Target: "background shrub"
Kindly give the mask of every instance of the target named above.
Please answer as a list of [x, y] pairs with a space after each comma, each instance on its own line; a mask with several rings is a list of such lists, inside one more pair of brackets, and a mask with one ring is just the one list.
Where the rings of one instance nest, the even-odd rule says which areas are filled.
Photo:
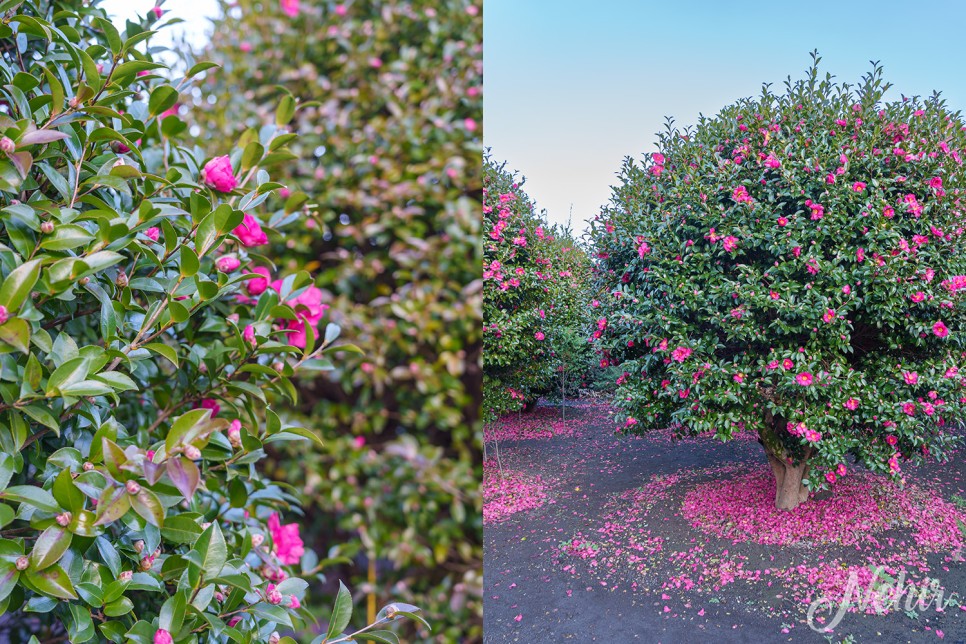
[[[482, 25], [480, 3], [387, 0], [344, 3], [290, 3], [288, 13], [279, 3], [244, 1], [224, 7], [209, 49], [201, 55], [222, 65], [207, 75], [194, 117], [203, 131], [219, 132], [229, 140], [295, 114], [288, 128], [300, 137], [286, 144], [292, 155], [278, 173], [287, 188], [270, 204], [297, 215], [297, 221], [267, 254], [287, 270], [311, 270], [346, 337], [366, 352], [335, 365], [330, 378], [299, 382], [300, 402], [288, 416], [320, 433], [326, 446], [318, 455], [296, 450], [273, 451], [273, 472], [308, 493], [314, 511], [308, 513], [308, 528], [321, 548], [351, 542], [333, 553], [354, 558], [344, 570], [355, 588], [369, 589], [382, 601], [407, 597], [427, 609], [437, 641], [479, 640], [482, 628], [481, 573], [482, 566], [480, 388], [480, 224], [482, 85]], [[362, 463], [336, 467], [345, 451], [364, 456]], [[367, 508], [348, 500], [361, 489], [371, 498]], [[357, 526], [371, 517], [374, 522], [363, 536]], [[357, 448], [353, 435], [365, 435], [365, 448]], [[375, 571], [375, 585], [368, 584], [370, 563]], [[410, 474], [420, 485], [401, 485]], [[428, 496], [418, 503], [413, 492]]]

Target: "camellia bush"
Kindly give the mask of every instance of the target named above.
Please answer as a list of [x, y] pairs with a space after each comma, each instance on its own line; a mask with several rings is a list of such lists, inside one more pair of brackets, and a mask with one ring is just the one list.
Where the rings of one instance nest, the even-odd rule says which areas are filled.
[[[243, 0], [223, 4], [210, 44], [200, 56], [220, 65], [188, 99], [198, 107], [186, 116], [204, 132], [221, 132], [208, 140], [208, 155], [220, 154], [220, 143], [276, 124], [278, 105], [295, 110], [285, 151], [273, 151], [273, 176], [283, 185], [266, 204], [298, 215], [284, 234], [262, 249], [284, 271], [310, 270], [331, 308], [326, 314], [366, 355], [344, 355], [327, 378], [295, 380], [300, 403], [287, 409], [284, 416], [322, 436], [326, 447], [309, 453], [295, 446], [270, 451], [271, 472], [306, 493], [308, 527], [320, 548], [335, 541], [353, 562], [340, 569], [357, 593], [378, 597], [378, 603], [405, 600], [421, 606], [434, 626], [432, 634], [406, 632], [407, 641], [480, 641], [482, 634], [481, 367], [481, 252], [482, 2], [470, 1], [389, 0], [344, 2], [293, 2]], [[342, 463], [344, 450], [366, 456], [362, 463]], [[410, 474], [427, 487], [403, 485]], [[365, 489], [366, 507], [351, 496]], [[420, 445], [410, 459], [412, 438]], [[357, 526], [371, 521], [364, 536]], [[333, 583], [319, 590], [336, 592]]]
[[[150, 40], [164, 13], [158, 8], [120, 33], [94, 1], [1, 2], [0, 227], [0, 627], [12, 641], [213, 642], [294, 642], [278, 633], [318, 623], [303, 606], [306, 583], [322, 570], [291, 518], [300, 512], [294, 489], [263, 477], [258, 466], [271, 445], [318, 440], [312, 432], [281, 421], [274, 402], [295, 399], [294, 373], [326, 370], [340, 328], [323, 324], [327, 307], [308, 273], [279, 271], [257, 253], [270, 232], [294, 220], [284, 209], [269, 213], [262, 204], [279, 187], [260, 166], [269, 151], [285, 146], [281, 129], [263, 128], [257, 142], [227, 142], [219, 155], [205, 158], [174, 108], [192, 78], [212, 66], [197, 65], [177, 84], [168, 83]], [[344, 586], [317, 642], [395, 640], [383, 626], [415, 609], [406, 603], [387, 606], [361, 633], [345, 634], [354, 606]]]
[[560, 371], [575, 363], [578, 352], [573, 338], [581, 327], [587, 305], [590, 268], [589, 259], [570, 237], [569, 233], [547, 223], [545, 217], [536, 213], [534, 204], [521, 188], [522, 182], [502, 164], [498, 166], [488, 154], [484, 159], [484, 253], [483, 266], [484, 288], [484, 414], [491, 419], [534, 403], [539, 396], [561, 386]]
[[963, 252], [964, 122], [938, 95], [884, 101], [887, 86], [878, 65], [855, 87], [820, 78], [816, 55], [805, 79], [787, 83], [781, 95], [764, 86], [760, 98], [741, 100], [684, 132], [671, 128], [659, 138], [659, 150], [642, 164], [626, 159], [610, 204], [591, 227], [606, 295], [599, 309], [596, 336], [608, 360], [628, 373], [616, 395], [628, 433], [672, 425], [687, 433], [709, 433], [724, 441], [743, 429], [758, 432], [776, 479], [776, 506], [788, 510], [806, 501], [809, 491], [832, 486], [856, 464], [898, 478], [908, 463], [945, 458], [954, 439], [948, 430], [962, 418], [963, 303], [960, 291], [966, 286], [966, 256]]

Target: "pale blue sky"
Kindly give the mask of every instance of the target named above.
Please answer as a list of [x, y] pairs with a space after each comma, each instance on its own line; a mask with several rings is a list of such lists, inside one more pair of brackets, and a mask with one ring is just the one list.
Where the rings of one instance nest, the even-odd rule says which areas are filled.
[[[179, 18], [185, 21], [159, 33], [159, 44], [172, 45], [172, 38], [177, 38], [183, 33], [189, 42], [199, 47], [206, 43], [211, 30], [211, 24], [209, 20], [218, 14], [218, 0], [166, 0], [162, 5], [166, 18]], [[104, 0], [101, 5], [112, 17], [113, 22], [122, 30], [127, 19], [135, 20], [137, 16], [143, 16], [156, 5], [155, 0]]]
[[953, 109], [966, 108], [966, 41], [960, 33], [966, 21], [966, 2], [932, 0], [925, 9], [906, 1], [812, 0], [808, 2], [741, 1], [560, 0], [484, 0], [484, 144], [528, 179], [524, 189], [555, 222], [566, 222], [571, 203], [575, 230], [579, 232], [608, 199], [623, 157], [654, 151], [655, 132], [663, 129], [665, 115], [673, 116], [680, 127], [695, 122], [699, 113], [710, 115], [739, 98], [758, 94], [763, 82], [773, 82], [778, 92], [785, 77], [800, 78], [811, 62], [809, 52], [817, 48], [822, 56], [822, 69], [851, 84], [871, 69], [870, 60], [882, 61], [886, 80], [895, 85], [887, 98], [941, 91]]

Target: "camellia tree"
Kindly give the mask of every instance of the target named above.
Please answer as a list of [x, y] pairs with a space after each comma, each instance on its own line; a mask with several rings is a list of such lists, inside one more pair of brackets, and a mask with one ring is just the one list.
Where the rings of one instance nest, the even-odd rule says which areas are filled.
[[946, 457], [953, 439], [947, 430], [962, 414], [963, 305], [960, 292], [966, 285], [966, 257], [963, 252], [964, 122], [937, 95], [884, 102], [887, 85], [877, 64], [855, 87], [819, 78], [817, 53], [805, 80], [789, 82], [780, 96], [765, 85], [759, 98], [742, 100], [682, 132], [669, 127], [644, 165], [626, 159], [611, 201], [593, 225], [592, 233], [607, 295], [600, 309], [595, 335], [609, 359], [628, 372], [614, 400], [623, 408], [628, 433], [672, 425], [687, 433], [707, 432], [724, 441], [742, 428], [758, 432], [776, 478], [776, 507], [789, 510], [806, 501], [809, 491], [827, 487], [849, 472], [850, 460], [873, 471], [900, 477], [904, 463]]
[[[298, 216], [263, 252], [286, 271], [310, 270], [326, 293], [331, 319], [342, 326], [345, 337], [364, 349], [365, 356], [344, 355], [327, 378], [296, 380], [300, 403], [286, 417], [319, 432], [326, 446], [309, 454], [298, 448], [272, 451], [272, 472], [305, 492], [314, 537], [321, 545], [335, 539], [352, 564], [343, 569], [355, 591], [367, 588], [371, 599], [411, 601], [433, 616], [435, 641], [478, 641], [482, 636], [481, 368], [481, 243], [482, 3], [478, 0], [357, 0], [350, 2], [244, 0], [223, 4], [210, 44], [200, 56], [219, 64], [190, 100], [198, 106], [187, 115], [204, 132], [222, 132], [208, 140], [208, 154], [220, 154], [221, 141], [276, 124], [279, 104], [295, 113], [286, 126], [296, 138], [272, 152], [274, 179], [285, 185], [266, 204]], [[347, 450], [363, 459], [352, 463], [342, 461]]]
[[[120, 33], [92, 0], [0, 1], [0, 77], [0, 415], [0, 627], [12, 641], [131, 642], [294, 642], [277, 633], [317, 622], [302, 605], [307, 581], [322, 570], [303, 544], [298, 524], [281, 519], [300, 510], [292, 489], [265, 478], [257, 467], [270, 444], [318, 439], [309, 431], [282, 423], [272, 403], [295, 397], [291, 379], [297, 371], [326, 369], [339, 328], [331, 324], [320, 330], [326, 307], [308, 272], [278, 273], [256, 253], [271, 232], [293, 219], [284, 209], [268, 213], [262, 204], [278, 186], [260, 166], [267, 151], [285, 145], [279, 129], [262, 129], [259, 145], [228, 143], [222, 154], [206, 159], [173, 107], [207, 63], [195, 67], [177, 84], [168, 83], [150, 40], [164, 13], [158, 8]], [[345, 634], [352, 612], [351, 595], [342, 587], [320, 642], [340, 642], [380, 633], [391, 620], [413, 613], [410, 605], [389, 605], [361, 633]]]
[[484, 330], [484, 414], [490, 420], [510, 411], [519, 410], [532, 403], [541, 395], [560, 385], [557, 374], [563, 363], [552, 347], [569, 348], [573, 332], [580, 328], [585, 310], [590, 269], [589, 259], [570, 237], [569, 233], [547, 223], [545, 218], [535, 212], [535, 205], [521, 188], [522, 181], [487, 155], [484, 159], [484, 258], [483, 262], [484, 296], [483, 316]]

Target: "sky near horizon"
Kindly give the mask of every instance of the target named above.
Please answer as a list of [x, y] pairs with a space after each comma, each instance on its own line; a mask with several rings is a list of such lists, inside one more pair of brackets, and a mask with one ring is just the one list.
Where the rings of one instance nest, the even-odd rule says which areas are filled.
[[817, 0], [807, 3], [780, 3], [758, 0], [657, 2], [650, 0], [600, 0], [591, 4], [574, 0], [486, 0], [484, 6], [484, 146], [491, 149], [492, 157], [527, 178], [523, 188], [553, 222], [566, 223], [572, 206], [573, 230], [578, 234], [608, 200], [623, 158], [655, 151], [655, 133], [664, 129], [665, 116], [672, 116], [679, 127], [695, 123], [700, 113], [710, 116], [739, 98], [757, 95], [766, 81], [781, 93], [785, 78], [800, 79], [811, 63], [810, 52], [817, 48], [822, 58], [819, 71], [832, 73], [837, 81], [854, 83], [872, 69], [871, 59], [882, 62], [885, 80], [894, 84], [885, 99], [897, 100], [901, 95], [927, 95], [939, 89], [952, 110], [966, 108], [966, 41], [957, 32], [966, 21], [966, 3], [953, 0], [933, 1], [927, 9], [909, 10], [910, 3], [891, 0], [869, 1]]

